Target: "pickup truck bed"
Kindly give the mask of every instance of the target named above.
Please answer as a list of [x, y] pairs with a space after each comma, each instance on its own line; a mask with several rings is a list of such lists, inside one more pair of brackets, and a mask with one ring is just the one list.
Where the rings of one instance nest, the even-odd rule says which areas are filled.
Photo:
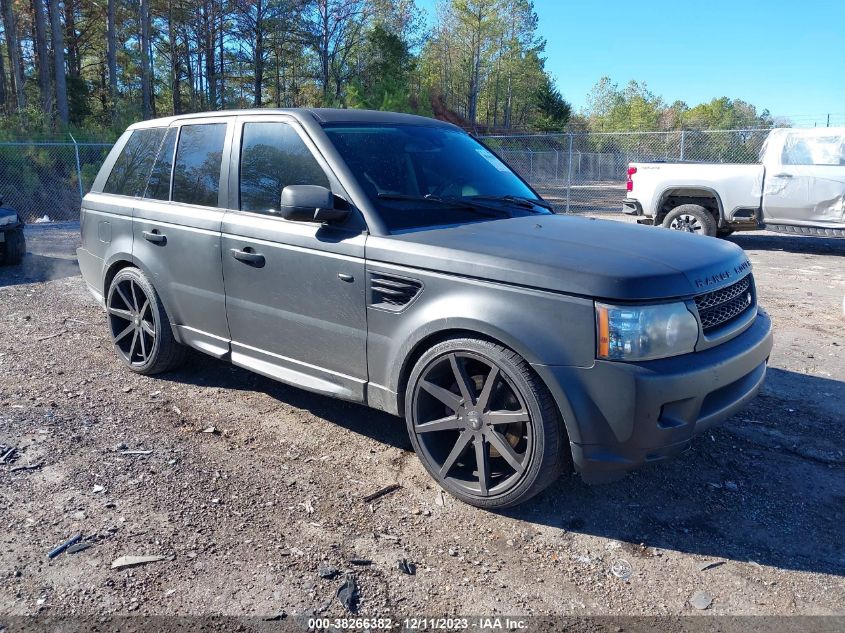
[[737, 230], [754, 230], [762, 228], [789, 233], [845, 237], [845, 129], [826, 128], [805, 130], [772, 130], [764, 146], [761, 164], [655, 163], [632, 163], [628, 169], [627, 196], [623, 202], [623, 212], [640, 216], [639, 222], [713, 235], [725, 235]]

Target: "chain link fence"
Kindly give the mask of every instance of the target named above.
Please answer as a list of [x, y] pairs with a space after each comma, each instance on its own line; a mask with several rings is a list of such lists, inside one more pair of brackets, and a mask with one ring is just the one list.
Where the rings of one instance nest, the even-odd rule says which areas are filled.
[[26, 223], [73, 221], [78, 220], [82, 195], [89, 189], [112, 145], [108, 143], [84, 143], [49, 141], [32, 142], [0, 142], [0, 197], [3, 201], [2, 206], [15, 209]]
[[[615, 213], [620, 211], [625, 192], [626, 169], [629, 163], [649, 161], [739, 163], [756, 163], [769, 130], [753, 130], [540, 134], [483, 137], [484, 142], [494, 149], [561, 213]], [[0, 142], [0, 193], [6, 206], [16, 209], [26, 221], [78, 221], [81, 196], [88, 190], [111, 147], [109, 143], [39, 141], [35, 142]]]
[[553, 204], [558, 212], [577, 213], [615, 213], [621, 211], [621, 203], [626, 194], [626, 171], [629, 163], [658, 161], [675, 162], [756, 163], [769, 130], [745, 130], [601, 133], [573, 133], [482, 137], [483, 141], [497, 152], [532, 185], [545, 199]]

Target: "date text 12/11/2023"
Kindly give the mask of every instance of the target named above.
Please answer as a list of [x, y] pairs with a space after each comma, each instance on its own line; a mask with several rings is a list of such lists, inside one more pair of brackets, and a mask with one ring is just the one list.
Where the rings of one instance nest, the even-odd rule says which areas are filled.
[[386, 617], [308, 618], [307, 625], [310, 630], [361, 630], [383, 630], [400, 629], [406, 631], [459, 631], [463, 630], [486, 631], [519, 631], [528, 629], [528, 620], [521, 618], [492, 616], [488, 617], [410, 617], [402, 619], [397, 619]]

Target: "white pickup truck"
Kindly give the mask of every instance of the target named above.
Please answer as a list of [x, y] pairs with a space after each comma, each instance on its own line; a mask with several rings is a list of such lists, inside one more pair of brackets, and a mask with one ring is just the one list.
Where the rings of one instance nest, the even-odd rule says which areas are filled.
[[776, 129], [771, 131], [763, 147], [760, 164], [650, 163], [632, 163], [628, 168], [627, 193], [623, 206], [624, 213], [639, 216], [637, 222], [714, 236], [725, 236], [737, 230], [757, 230], [762, 228], [781, 232], [838, 237], [845, 237], [845, 128], [812, 128], [808, 129]]

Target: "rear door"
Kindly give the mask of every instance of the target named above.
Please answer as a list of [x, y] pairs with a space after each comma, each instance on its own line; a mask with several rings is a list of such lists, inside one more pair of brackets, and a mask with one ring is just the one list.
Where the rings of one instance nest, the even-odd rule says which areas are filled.
[[165, 127], [136, 129], [125, 133], [118, 142], [99, 173], [92, 189], [82, 200], [80, 217], [82, 244], [76, 253], [83, 277], [97, 298], [104, 302], [103, 273], [114, 260], [124, 260], [131, 257], [133, 237], [132, 218], [136, 199], [142, 195], [159, 147], [166, 131]]
[[229, 334], [226, 318], [221, 259], [221, 225], [227, 193], [230, 136], [234, 124], [231, 118], [192, 119], [169, 128], [163, 140], [142, 198], [135, 203], [133, 255], [149, 274], [182, 341], [217, 357], [227, 354]]
[[786, 135], [780, 158], [781, 165], [767, 166], [766, 179], [764, 187], [764, 214], [766, 222], [821, 227], [845, 227], [845, 136], [823, 130], [797, 130]]
[[[362, 402], [367, 377], [364, 252], [366, 234], [363, 219], [355, 209], [341, 226], [288, 221], [278, 216], [282, 188], [295, 184], [322, 185], [334, 191], [337, 204], [344, 204], [346, 195], [312, 142], [292, 118], [273, 115], [239, 116], [233, 139], [229, 210], [223, 218], [222, 245], [227, 314], [231, 334], [232, 362], [277, 379], [316, 391]], [[243, 252], [254, 254], [252, 263], [236, 256]]]

